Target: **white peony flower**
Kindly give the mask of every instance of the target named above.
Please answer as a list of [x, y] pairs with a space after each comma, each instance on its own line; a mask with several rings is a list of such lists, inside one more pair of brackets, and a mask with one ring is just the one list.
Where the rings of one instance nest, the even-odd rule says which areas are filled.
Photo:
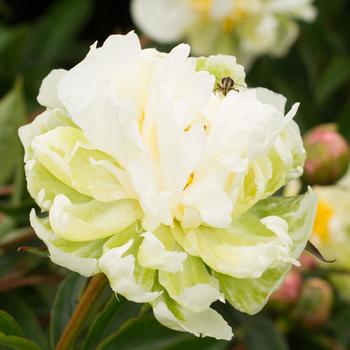
[[195, 55], [206, 55], [219, 52], [236, 55], [241, 63], [248, 65], [258, 56], [262, 55], [283, 56], [298, 36], [298, 29], [297, 20], [312, 21], [316, 15], [316, 11], [312, 4], [314, 0], [132, 0], [131, 11], [136, 25], [149, 37], [161, 43], [171, 43], [185, 40], [189, 42]]
[[281, 186], [301, 175], [305, 155], [298, 127], [292, 119], [298, 109], [296, 104], [285, 116], [284, 109], [286, 98], [265, 89], [249, 89], [245, 87], [243, 68], [237, 64], [234, 57], [222, 55], [196, 59], [188, 57], [190, 49], [188, 45], [179, 45], [168, 54], [151, 49], [142, 50], [137, 36], [131, 34], [110, 36], [100, 48], [93, 44], [85, 59], [69, 71], [54, 70], [43, 81], [37, 101], [48, 108], [30, 124], [21, 128], [19, 134], [25, 149], [25, 168], [29, 192], [46, 216], [31, 213], [31, 222], [37, 234], [47, 245], [52, 261], [88, 277], [101, 271], [107, 276], [114, 291], [133, 301], [151, 303], [157, 319], [169, 328], [222, 339], [231, 339], [232, 331], [220, 314], [210, 307], [213, 302], [226, 300], [239, 310], [254, 314], [263, 307], [269, 296], [281, 283], [292, 264], [296, 263], [310, 235], [315, 208], [315, 198], [312, 192], [293, 198], [271, 197]]

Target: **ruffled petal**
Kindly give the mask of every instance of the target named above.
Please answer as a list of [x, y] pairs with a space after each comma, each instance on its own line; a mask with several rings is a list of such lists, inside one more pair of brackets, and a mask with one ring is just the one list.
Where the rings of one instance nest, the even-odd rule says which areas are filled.
[[[316, 196], [310, 191], [304, 195], [288, 198], [270, 198], [258, 204], [253, 210], [260, 212], [260, 215], [265, 215], [272, 211], [276, 216], [265, 216], [264, 224], [280, 236], [282, 242], [290, 246], [290, 259], [298, 259], [303, 251], [312, 231], [313, 219], [315, 214], [316, 204]], [[254, 314], [260, 311], [266, 303], [270, 295], [279, 288], [291, 267], [291, 263], [287, 262], [279, 261], [267, 269], [260, 278], [236, 278], [220, 273], [214, 273], [220, 282], [220, 287], [224, 293], [226, 298], [233, 306], [239, 310], [250, 314]], [[285, 235], [285, 223], [287, 223], [289, 228], [287, 237]], [[276, 220], [277, 216], [280, 219]], [[278, 225], [282, 224], [282, 227]]]
[[134, 0], [131, 4], [131, 10], [133, 18], [137, 26], [141, 28], [146, 34], [158, 41], [166, 43], [179, 41], [194, 18], [194, 14], [192, 13], [190, 3], [186, 1], [176, 0], [164, 0], [160, 2], [156, 0]]
[[69, 126], [74, 127], [74, 124], [70, 118], [66, 114], [63, 110], [59, 109], [55, 109], [53, 110], [47, 110], [36, 117], [32, 123], [23, 126], [19, 128], [19, 136], [25, 150], [25, 155], [24, 160], [27, 161], [32, 158], [32, 154], [31, 143], [33, 139], [37, 136], [57, 127], [62, 126]]
[[25, 171], [27, 183], [27, 188], [30, 194], [38, 205], [43, 211], [48, 211], [51, 207], [56, 196], [56, 195], [61, 194], [69, 198], [75, 203], [85, 202], [89, 200], [89, 197], [83, 195], [61, 182], [48, 171], [37, 161], [33, 159], [28, 161], [25, 166]]
[[31, 147], [33, 151], [33, 156], [53, 175], [65, 184], [83, 194], [104, 202], [133, 197], [123, 171], [114, 160], [107, 155], [93, 148], [89, 143], [80, 129], [68, 127], [58, 127], [45, 133], [37, 136], [32, 140]]
[[105, 273], [108, 278], [113, 291], [123, 296], [132, 301], [141, 303], [153, 301], [161, 295], [162, 291], [153, 291], [153, 288], [156, 275], [155, 271], [150, 269], [145, 269], [138, 264], [136, 257], [137, 250], [141, 240], [136, 230], [136, 225], [131, 227], [110, 238], [106, 243], [104, 247], [104, 252], [99, 261], [99, 268]]
[[39, 103], [43, 106], [50, 108], [63, 108], [63, 105], [59, 99], [57, 93], [57, 87], [58, 83], [66, 73], [67, 71], [63, 69], [53, 69], [44, 79], [41, 84], [39, 92], [37, 99]]
[[105, 239], [86, 242], [74, 242], [63, 239], [55, 235], [47, 218], [42, 219], [36, 216], [34, 209], [30, 213], [30, 222], [38, 237], [47, 245], [49, 252], [51, 261], [56, 264], [87, 277], [100, 272], [98, 265], [98, 260], [102, 253], [103, 244], [105, 243]]
[[188, 256], [186, 260], [184, 261], [182, 270], [175, 273], [171, 273], [164, 271], [160, 271], [158, 276], [159, 282], [165, 289], [171, 298], [177, 302], [181, 306], [190, 311], [197, 312], [203, 312], [209, 308], [214, 301], [218, 300], [225, 301], [219, 290], [219, 283], [214, 277], [210, 275], [205, 265], [198, 257]]
[[[315, 211], [316, 202], [314, 194], [310, 192], [303, 197], [298, 197], [291, 199], [270, 198], [258, 204], [239, 218], [233, 221], [232, 225], [226, 229], [216, 229], [203, 226], [185, 231], [178, 226], [174, 228], [173, 233], [179, 244], [190, 254], [201, 257], [206, 264], [215, 271], [237, 278], [260, 278], [266, 270], [285, 262], [297, 264], [295, 256], [299, 257], [311, 232], [311, 227]], [[300, 246], [294, 248], [295, 243], [301, 241]], [[300, 220], [295, 224], [293, 217]], [[287, 236], [291, 237], [290, 241]], [[297, 253], [294, 251], [298, 248]]]
[[168, 328], [184, 332], [189, 332], [197, 336], [209, 336], [218, 339], [230, 340], [233, 335], [231, 327], [227, 323], [218, 312], [210, 308], [201, 312], [193, 312], [181, 307], [174, 302], [165, 293], [152, 303], [154, 315], [158, 321]]
[[122, 200], [105, 203], [94, 200], [81, 203], [73, 203], [69, 198], [62, 194], [55, 196], [53, 204], [49, 212], [50, 223], [55, 233], [62, 238], [74, 241], [89, 241], [99, 239], [110, 236], [124, 229], [137, 220], [140, 215], [138, 203], [134, 200]]
[[183, 262], [187, 259], [187, 255], [177, 244], [171, 235], [171, 230], [162, 227], [153, 233], [149, 231], [142, 234], [143, 239], [138, 251], [137, 258], [142, 267], [173, 273], [183, 270]]

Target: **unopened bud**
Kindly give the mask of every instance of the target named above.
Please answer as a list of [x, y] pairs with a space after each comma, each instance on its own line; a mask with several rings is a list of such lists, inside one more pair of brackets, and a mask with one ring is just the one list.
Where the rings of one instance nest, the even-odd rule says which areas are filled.
[[300, 275], [299, 271], [295, 269], [292, 269], [286, 278], [279, 290], [272, 294], [271, 299], [280, 302], [284, 304], [287, 304], [295, 302], [298, 298], [299, 296], [302, 283], [302, 278]]
[[307, 156], [305, 163], [304, 173], [304, 177], [309, 184], [314, 185], [329, 185], [333, 184], [341, 178], [347, 171], [350, 159], [350, 154], [349, 145], [345, 139], [337, 132], [337, 128], [335, 124], [325, 124], [314, 128], [307, 133], [304, 138], [304, 145], [306, 150]]
[[316, 326], [325, 323], [328, 319], [331, 311], [333, 299], [333, 292], [331, 286], [325, 281], [319, 278], [311, 278], [304, 283], [301, 293], [300, 299], [298, 304], [297, 313], [304, 323], [309, 326]]

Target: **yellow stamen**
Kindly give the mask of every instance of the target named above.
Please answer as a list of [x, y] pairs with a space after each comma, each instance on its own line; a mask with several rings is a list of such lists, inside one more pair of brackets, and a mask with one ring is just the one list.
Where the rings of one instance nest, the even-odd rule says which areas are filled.
[[212, 0], [192, 0], [192, 6], [195, 11], [199, 12], [203, 15], [208, 16], [210, 12], [212, 5]]
[[[223, 20], [222, 26], [223, 32], [230, 32], [237, 24], [246, 14], [245, 7], [247, 0], [236, 0], [232, 11], [228, 13]], [[210, 17], [211, 7], [212, 9], [213, 1], [211, 0], [192, 0], [192, 6], [195, 12], [199, 13], [200, 16], [206, 17]]]
[[319, 200], [317, 210], [316, 217], [314, 223], [314, 232], [323, 243], [325, 243], [329, 241], [330, 237], [329, 226], [329, 222], [331, 218], [332, 218], [334, 214], [334, 210], [333, 209], [327, 202], [323, 200]]

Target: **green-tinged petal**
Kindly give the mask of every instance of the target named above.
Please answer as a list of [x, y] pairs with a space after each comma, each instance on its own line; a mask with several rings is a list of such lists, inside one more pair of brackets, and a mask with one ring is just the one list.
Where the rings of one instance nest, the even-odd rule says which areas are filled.
[[[250, 314], [254, 314], [260, 311], [266, 303], [270, 295], [280, 286], [291, 267], [291, 263], [281, 261], [266, 270], [260, 278], [236, 278], [220, 273], [213, 273], [219, 280], [221, 289], [224, 293], [226, 298], [236, 309]], [[304, 195], [287, 198], [270, 198], [259, 203], [253, 210], [263, 216], [271, 212], [287, 222], [289, 228], [287, 237], [281, 239], [286, 240], [291, 239], [290, 250], [290, 256], [294, 259], [298, 259], [303, 251], [311, 233], [316, 204], [316, 196], [310, 191]], [[272, 228], [269, 223], [265, 219], [265, 223]], [[279, 229], [275, 228], [275, 233]]]
[[188, 310], [195, 312], [203, 312], [208, 309], [213, 302], [219, 299], [224, 302], [224, 299], [219, 290], [219, 284], [215, 277], [210, 275], [204, 263], [198, 258], [189, 255], [183, 264], [183, 269], [180, 271], [175, 273], [171, 273], [163, 271], [159, 271], [158, 278], [160, 283], [166, 290], [171, 298], [175, 300], [180, 305]]
[[84, 276], [90, 276], [99, 272], [98, 259], [102, 254], [102, 250], [105, 239], [88, 242], [73, 242], [59, 238], [54, 233], [49, 224], [48, 218], [40, 218], [36, 216], [34, 209], [33, 209], [30, 215], [31, 224], [37, 235], [47, 245], [50, 255], [50, 259], [56, 264], [68, 268], [68, 269], [79, 273]]
[[55, 196], [58, 194], [62, 194], [71, 199], [71, 200], [76, 203], [89, 201], [89, 197], [82, 195], [73, 189], [67, 186], [60, 181], [49, 172], [38, 161], [34, 160], [29, 160], [25, 166], [25, 170], [27, 183], [27, 187], [30, 194], [35, 200], [42, 210], [46, 211], [50, 209], [54, 200]]
[[31, 142], [35, 137], [44, 133], [50, 130], [60, 126], [69, 126], [74, 127], [75, 124], [73, 122], [66, 114], [63, 110], [59, 109], [55, 109], [53, 110], [47, 110], [38, 116], [29, 124], [22, 126], [19, 130], [19, 136], [25, 150], [25, 161], [28, 161], [32, 156]]
[[[261, 202], [237, 219], [233, 221], [230, 227], [226, 229], [218, 229], [202, 226], [198, 228], [185, 231], [178, 227], [174, 228], [173, 233], [179, 244], [190, 254], [201, 257], [206, 264], [215, 271], [238, 278], [260, 278], [266, 270], [283, 262], [291, 262], [297, 264], [296, 259], [304, 248], [311, 231], [316, 202], [314, 195], [310, 192], [303, 196], [290, 199], [280, 198], [270, 198]], [[293, 245], [300, 241], [300, 251], [293, 253]], [[289, 235], [293, 240], [288, 240]]]
[[200, 71], [204, 70], [209, 72], [215, 76], [216, 80], [216, 86], [220, 83], [222, 79], [226, 77], [230, 77], [233, 79], [237, 89], [242, 87], [246, 87], [244, 67], [238, 64], [237, 64], [235, 56], [224, 55], [220, 55], [220, 54], [207, 57], [200, 57], [196, 59], [196, 70]]
[[137, 201], [128, 199], [105, 203], [94, 200], [81, 203], [73, 203], [69, 198], [62, 194], [56, 196], [49, 213], [50, 223], [55, 233], [62, 238], [72, 241], [88, 241], [102, 238], [110, 236], [124, 229], [133, 223], [139, 216], [139, 207]]
[[141, 239], [136, 231], [136, 225], [134, 225], [110, 238], [106, 243], [104, 247], [104, 252], [99, 261], [100, 269], [105, 273], [109, 280], [112, 289], [117, 293], [122, 295], [128, 299], [135, 302], [150, 302], [157, 298], [163, 292], [153, 291], [153, 287], [156, 275], [155, 270], [146, 269], [140, 266], [135, 258]]
[[70, 127], [58, 127], [43, 134], [36, 136], [31, 143], [34, 158], [38, 160], [49, 172], [65, 184], [85, 195], [90, 196], [100, 201], [106, 202], [130, 197], [125, 188], [125, 177], [124, 173], [113, 159], [106, 154], [95, 149], [91, 146], [81, 130]]
[[192, 312], [180, 306], [170, 299], [165, 291], [161, 296], [152, 303], [154, 314], [158, 321], [168, 328], [184, 332], [189, 332], [197, 336], [208, 336], [220, 339], [230, 340], [233, 335], [231, 327], [227, 323], [218, 312], [210, 308], [201, 312]]
[[154, 233], [149, 231], [142, 234], [143, 239], [138, 251], [137, 259], [141, 266], [145, 268], [155, 269], [172, 273], [173, 273], [183, 270], [183, 263], [186, 259], [187, 255], [179, 245], [176, 242], [172, 236], [170, 229], [164, 226], [160, 226]]

